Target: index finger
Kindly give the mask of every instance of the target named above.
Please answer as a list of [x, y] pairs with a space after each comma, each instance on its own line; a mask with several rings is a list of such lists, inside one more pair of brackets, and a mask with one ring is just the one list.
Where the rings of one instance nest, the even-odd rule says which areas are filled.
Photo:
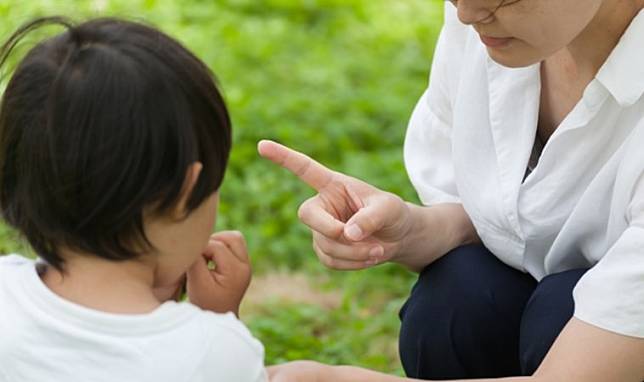
[[228, 274], [236, 268], [236, 264], [240, 261], [232, 252], [225, 243], [217, 240], [211, 240], [206, 250], [202, 256], [207, 259], [213, 261], [215, 265], [215, 272], [218, 273]]
[[245, 240], [242, 233], [238, 231], [220, 231], [210, 236], [210, 241], [219, 241], [225, 244], [230, 250], [235, 257], [239, 260], [243, 262], [249, 262], [248, 252]]
[[268, 159], [293, 173], [303, 181], [316, 190], [319, 191], [331, 182], [333, 175], [332, 171], [316, 161], [304, 154], [272, 141], [268, 140], [263, 140], [258, 143], [258, 151], [261, 156]]

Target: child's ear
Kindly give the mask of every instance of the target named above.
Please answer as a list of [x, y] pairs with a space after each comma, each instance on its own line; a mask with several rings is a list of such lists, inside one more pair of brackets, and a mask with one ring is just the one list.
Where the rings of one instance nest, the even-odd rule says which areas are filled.
[[192, 162], [188, 167], [184, 178], [184, 182], [180, 193], [178, 202], [174, 210], [174, 215], [179, 218], [185, 217], [187, 209], [187, 205], [193, 190], [199, 178], [203, 166], [201, 162]]

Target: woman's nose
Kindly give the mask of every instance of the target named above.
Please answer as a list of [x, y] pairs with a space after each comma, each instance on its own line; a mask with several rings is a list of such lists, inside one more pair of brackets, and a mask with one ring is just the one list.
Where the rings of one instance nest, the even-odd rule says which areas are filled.
[[457, 15], [459, 19], [463, 24], [470, 25], [484, 22], [492, 17], [494, 8], [490, 9], [490, 3], [494, 1], [484, 0], [460, 0], [453, 2], [457, 9]]

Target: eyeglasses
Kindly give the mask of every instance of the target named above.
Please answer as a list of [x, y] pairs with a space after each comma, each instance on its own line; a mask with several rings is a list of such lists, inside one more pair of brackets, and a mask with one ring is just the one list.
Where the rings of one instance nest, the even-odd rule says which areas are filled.
[[482, 21], [486, 20], [494, 15], [500, 8], [512, 5], [522, 0], [446, 0], [457, 6], [459, 1], [468, 1], [472, 2], [475, 1], [481, 4], [481, 7], [485, 9], [488, 13], [487, 15], [479, 20], [478, 21]]

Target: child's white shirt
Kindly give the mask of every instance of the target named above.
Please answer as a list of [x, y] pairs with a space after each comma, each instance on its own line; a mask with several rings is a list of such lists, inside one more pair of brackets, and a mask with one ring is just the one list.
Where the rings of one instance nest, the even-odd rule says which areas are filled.
[[34, 261], [17, 255], [0, 256], [0, 382], [52, 381], [135, 382], [182, 381], [254, 382], [267, 380], [263, 362], [265, 348], [232, 313], [220, 314], [204, 311], [189, 303], [166, 302], [151, 313], [136, 315], [113, 314], [90, 309], [68, 301], [52, 292], [40, 279]]

